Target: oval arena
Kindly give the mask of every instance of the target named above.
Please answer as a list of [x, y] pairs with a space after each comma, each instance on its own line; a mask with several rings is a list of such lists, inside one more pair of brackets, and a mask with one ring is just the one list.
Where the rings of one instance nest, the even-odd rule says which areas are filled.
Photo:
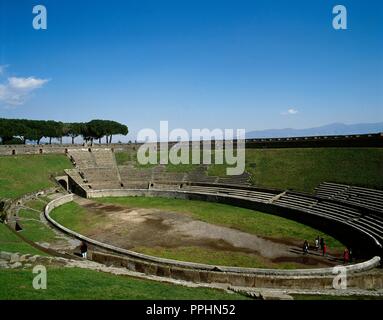
[[[119, 199], [129, 198], [176, 199], [190, 202], [190, 207], [194, 201], [212, 203], [251, 210], [286, 219], [308, 226], [352, 249], [355, 258], [353, 262], [344, 266], [348, 276], [348, 287], [363, 289], [378, 289], [382, 287], [380, 260], [382, 255], [383, 221], [383, 191], [336, 183], [324, 182], [317, 186], [314, 194], [285, 190], [255, 187], [249, 184], [249, 175], [219, 177], [206, 175], [206, 168], [201, 166], [188, 172], [170, 172], [160, 165], [147, 168], [139, 168], [132, 165], [117, 165], [115, 154], [116, 147], [96, 147], [86, 148], [66, 146], [65, 152], [75, 168], [65, 170], [65, 176], [57, 176], [56, 180], [62, 187], [61, 193], [46, 205], [44, 211], [45, 219], [59, 232], [87, 243], [89, 247], [89, 259], [111, 266], [123, 267], [139, 273], [195, 283], [222, 284], [238, 287], [265, 288], [333, 289], [334, 266], [342, 264], [341, 254], [333, 259], [324, 259], [318, 252], [302, 257], [301, 243], [284, 243], [211, 223], [175, 214], [172, 210], [142, 209], [133, 212], [121, 206], [108, 203], [112, 198]], [[208, 240], [211, 250], [224, 243], [225, 249], [258, 255], [275, 263], [285, 261], [294, 262], [298, 268], [285, 267], [270, 268], [224, 265], [168, 258], [155, 254], [149, 254], [132, 249], [130, 242], [138, 240], [129, 235], [117, 238], [101, 229], [100, 233], [80, 232], [59, 221], [54, 211], [72, 202], [95, 213], [104, 212], [108, 219], [113, 215], [116, 233], [141, 228], [149, 223], [152, 229], [142, 229], [143, 243], [155, 247], [167, 242], [187, 241], [191, 244], [199, 243], [203, 248]], [[9, 221], [17, 225], [17, 215], [9, 215]], [[161, 223], [152, 221], [161, 217]], [[110, 223], [110, 219], [99, 223]], [[166, 238], [170, 233], [174, 238]], [[121, 229], [125, 223], [127, 229]], [[106, 203], [101, 199], [109, 199]], [[174, 234], [181, 235], [178, 239]]]

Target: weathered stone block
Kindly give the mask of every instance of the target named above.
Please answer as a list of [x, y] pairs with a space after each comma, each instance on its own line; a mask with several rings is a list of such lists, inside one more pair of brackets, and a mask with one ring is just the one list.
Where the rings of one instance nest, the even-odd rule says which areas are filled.
[[24, 262], [28, 260], [28, 258], [32, 255], [28, 254], [23, 254], [25, 255], [20, 256], [20, 260], [18, 261], [23, 262]]
[[34, 263], [36, 262], [39, 257], [38, 255], [35, 255], [28, 258], [28, 260], [29, 262]]
[[20, 257], [18, 253], [15, 253], [11, 255], [10, 262], [11, 263], [19, 262], [20, 261]]
[[8, 252], [2, 251], [0, 253], [0, 259], [9, 260], [11, 259], [12, 254]]
[[19, 268], [23, 266], [21, 262], [16, 262], [12, 264], [10, 264], [10, 268], [15, 269], [15, 268]]

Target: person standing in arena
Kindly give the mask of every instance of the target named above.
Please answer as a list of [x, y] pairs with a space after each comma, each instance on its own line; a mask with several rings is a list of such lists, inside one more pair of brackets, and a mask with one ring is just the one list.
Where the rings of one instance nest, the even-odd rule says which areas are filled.
[[349, 251], [346, 247], [344, 250], [343, 256], [344, 264], [348, 264], [350, 255], [349, 256]]
[[81, 254], [83, 258], [87, 259], [87, 252], [88, 250], [87, 245], [83, 240], [80, 247]]
[[308, 252], [309, 245], [307, 240], [305, 240], [303, 246], [303, 253], [305, 254], [309, 253]]
[[323, 256], [326, 256], [327, 252], [327, 246], [325, 242], [323, 242], [322, 251], [323, 249]]
[[322, 236], [320, 239], [320, 249], [323, 250], [324, 244], [324, 240]]

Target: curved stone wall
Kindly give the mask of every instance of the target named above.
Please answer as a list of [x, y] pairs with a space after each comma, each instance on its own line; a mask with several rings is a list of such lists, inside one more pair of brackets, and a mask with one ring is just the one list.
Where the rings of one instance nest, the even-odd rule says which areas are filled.
[[[73, 236], [109, 253], [98, 252], [94, 252], [91, 258], [96, 261], [108, 264], [123, 266], [135, 271], [164, 276], [190, 281], [203, 282], [217, 282], [230, 283], [234, 285], [258, 286], [260, 280], [263, 284], [266, 280], [268, 286], [277, 287], [290, 286], [297, 286], [301, 288], [317, 285], [324, 288], [328, 288], [334, 275], [334, 268], [300, 269], [289, 270], [275, 269], [247, 268], [219, 266], [173, 260], [150, 256], [120, 248], [91, 239], [69, 229], [63, 226], [50, 217], [49, 213], [55, 208], [66, 203], [73, 201], [73, 195], [69, 194], [51, 201], [45, 208], [45, 215], [49, 222], [62, 231]], [[146, 190], [101, 190], [95, 191], [88, 195], [92, 197], [115, 196], [135, 196], [139, 195], [152, 196], [164, 195], [164, 191]], [[345, 270], [351, 274], [367, 271], [379, 266], [380, 262], [380, 257], [376, 256], [371, 259], [361, 263], [344, 266]], [[182, 193], [174, 191], [169, 191], [167, 195], [182, 196]]]

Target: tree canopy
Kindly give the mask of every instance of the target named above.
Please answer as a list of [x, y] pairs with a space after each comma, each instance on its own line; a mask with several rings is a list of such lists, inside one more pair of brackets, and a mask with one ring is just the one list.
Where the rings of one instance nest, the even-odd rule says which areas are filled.
[[26, 141], [34, 141], [39, 144], [42, 138], [48, 138], [50, 144], [53, 138], [58, 139], [62, 142], [62, 137], [72, 137], [72, 145], [76, 137], [80, 136], [86, 141], [93, 141], [95, 139], [99, 139], [100, 143], [104, 136], [107, 144], [112, 142], [112, 136], [117, 134], [126, 135], [128, 134], [128, 127], [125, 125], [115, 121], [98, 119], [87, 122], [75, 123], [66, 123], [50, 120], [38, 120], [16, 119], [10, 119], [0, 118], [0, 137], [3, 144], [14, 143], [18, 141], [21, 143], [26, 143]]

